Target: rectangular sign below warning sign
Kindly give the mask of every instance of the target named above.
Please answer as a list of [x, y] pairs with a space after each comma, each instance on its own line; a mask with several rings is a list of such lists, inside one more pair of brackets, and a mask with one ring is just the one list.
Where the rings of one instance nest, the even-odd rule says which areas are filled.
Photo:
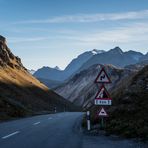
[[104, 100], [96, 99], [95, 100], [95, 105], [112, 105], [112, 100], [106, 100], [102, 99]]

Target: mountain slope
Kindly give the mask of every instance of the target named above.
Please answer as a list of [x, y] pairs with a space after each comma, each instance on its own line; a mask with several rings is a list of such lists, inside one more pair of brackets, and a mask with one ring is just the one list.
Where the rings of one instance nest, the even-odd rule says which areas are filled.
[[44, 84], [49, 88], [54, 88], [62, 84], [62, 82], [58, 81], [51, 80], [42, 78], [37, 78], [40, 82]]
[[148, 60], [148, 51], [145, 55], [140, 58], [140, 61], [144, 61]]
[[66, 70], [64, 70], [67, 75], [67, 78], [75, 73], [83, 64], [95, 55], [98, 54], [106, 52], [102, 50], [93, 49], [92, 51], [85, 52], [77, 57], [77, 58], [72, 60], [72, 62], [64, 69]]
[[68, 109], [73, 109], [73, 105], [51, 90], [50, 90], [31, 75], [27, 70], [22, 64], [20, 58], [14, 56], [6, 44], [6, 40], [4, 37], [0, 36], [0, 93], [0, 120], [3, 119], [8, 119], [12, 117], [14, 117], [25, 116], [25, 115], [43, 111], [53, 111], [56, 106], [58, 111], [62, 111], [65, 107]]
[[[95, 65], [94, 65], [85, 70], [84, 70], [77, 74], [72, 77], [69, 81], [64, 84], [59, 86], [60, 87], [55, 88], [55, 91], [62, 96], [70, 101], [75, 103], [75, 104], [83, 107], [83, 108], [91, 106], [93, 103], [94, 105], [94, 98], [98, 90], [98, 85], [97, 87], [94, 83], [94, 81], [98, 74], [102, 66], [104, 67], [103, 65], [97, 64]], [[119, 69], [111, 65], [105, 65], [105, 68], [111, 78], [112, 82], [112, 84], [107, 86], [110, 92], [121, 80], [122, 80], [127, 77], [133, 73], [131, 70], [127, 69]]]
[[148, 66], [148, 60], [144, 60], [140, 62], [138, 62], [138, 63], [125, 66], [124, 68], [130, 69], [138, 71], [145, 67], [147, 64]]
[[113, 105], [108, 111], [110, 116], [107, 122], [107, 125], [106, 130], [111, 133], [114, 133], [123, 135], [128, 137], [132, 137], [147, 138], [148, 140], [148, 118], [147, 114], [148, 110], [148, 65], [141, 70], [124, 85], [123, 85], [115, 91], [112, 93], [113, 99]]

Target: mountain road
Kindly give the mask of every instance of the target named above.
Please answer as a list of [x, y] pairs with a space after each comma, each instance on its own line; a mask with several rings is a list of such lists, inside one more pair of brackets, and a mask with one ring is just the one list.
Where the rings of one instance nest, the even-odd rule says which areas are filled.
[[61, 113], [44, 115], [37, 116], [15, 120], [7, 122], [0, 123], [0, 148], [120, 148], [147, 148], [144, 146], [142, 147], [137, 143], [130, 140], [114, 138], [112, 137], [100, 135], [101, 136], [92, 136], [84, 134], [84, 133], [81, 127], [81, 123], [83, 116], [84, 113], [78, 112], [63, 112], [65, 113]]

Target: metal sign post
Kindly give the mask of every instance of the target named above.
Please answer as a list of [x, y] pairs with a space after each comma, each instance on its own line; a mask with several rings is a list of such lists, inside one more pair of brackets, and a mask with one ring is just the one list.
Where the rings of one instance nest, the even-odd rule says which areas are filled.
[[103, 121], [104, 118], [102, 116], [101, 121], [101, 127], [103, 130], [104, 126], [104, 119]]
[[90, 111], [87, 111], [87, 115], [86, 113], [87, 117], [87, 128], [89, 132], [90, 129]]
[[101, 127], [103, 130], [104, 126], [104, 117], [108, 117], [108, 115], [103, 107], [102, 107], [98, 114], [99, 117], [101, 117]]

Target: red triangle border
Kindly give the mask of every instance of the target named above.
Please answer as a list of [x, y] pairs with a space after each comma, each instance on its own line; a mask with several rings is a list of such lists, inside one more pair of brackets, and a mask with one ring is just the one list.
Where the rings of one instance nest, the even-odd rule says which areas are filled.
[[[102, 68], [94, 82], [97, 83], [112, 83], [109, 77], [104, 68]], [[100, 76], [103, 70], [104, 74], [105, 73], [109, 81], [110, 82], [99, 82], [97, 81]]]

